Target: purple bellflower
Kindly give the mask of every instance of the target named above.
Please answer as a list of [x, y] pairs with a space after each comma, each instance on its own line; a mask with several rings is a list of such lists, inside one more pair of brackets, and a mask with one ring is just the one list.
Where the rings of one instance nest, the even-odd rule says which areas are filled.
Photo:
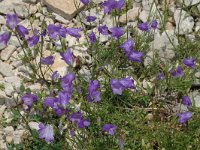
[[60, 99], [56, 97], [57, 98], [51, 97], [47, 97], [45, 100], [44, 106], [48, 106], [52, 108], [56, 113], [58, 116], [61, 116], [68, 113], [70, 111], [67, 109], [63, 108], [62, 103], [61, 105], [61, 100]]
[[160, 73], [156, 76], [156, 80], [161, 80], [165, 78], [165, 76], [163, 72]]
[[112, 31], [112, 36], [113, 38], [118, 39], [125, 33], [123, 28], [121, 27], [112, 27], [114, 28], [110, 28], [111, 33]]
[[78, 112], [72, 113], [70, 116], [70, 122], [71, 120], [73, 124], [78, 124], [79, 129], [80, 128], [84, 128], [89, 126], [90, 125], [90, 121], [88, 119], [84, 119], [82, 116], [82, 114], [79, 110]]
[[64, 90], [64, 91], [68, 92], [69, 95], [73, 94], [72, 93], [73, 87], [73, 83], [72, 83], [75, 78], [75, 74], [74, 73], [70, 73], [66, 75], [62, 78], [61, 79], [61, 85]]
[[125, 1], [123, 0], [119, 0], [115, 2], [118, 3], [116, 5], [116, 9], [121, 10], [125, 3]]
[[62, 107], [65, 108], [68, 106], [70, 98], [70, 96], [67, 92], [63, 91], [58, 93], [59, 99], [59, 101]]
[[110, 83], [113, 93], [118, 95], [122, 95], [122, 93], [124, 89], [120, 82], [118, 82], [120, 81], [116, 79], [112, 79]]
[[150, 26], [148, 22], [144, 22], [146, 23], [140, 23], [138, 26], [138, 28], [142, 31], [146, 31], [147, 33], [150, 29]]
[[140, 63], [142, 62], [142, 58], [144, 55], [144, 53], [142, 52], [135, 51], [131, 51], [128, 57], [129, 60]]
[[96, 36], [94, 32], [91, 32], [88, 36], [91, 43], [92, 44], [93, 44], [97, 41]]
[[79, 128], [83, 128], [87, 127], [91, 124], [89, 120], [87, 119], [81, 119], [78, 125]]
[[53, 97], [47, 97], [45, 100], [44, 105], [47, 106], [51, 107], [52, 109], [54, 107], [54, 103], [58, 101], [58, 99]]
[[14, 29], [17, 25], [19, 23], [19, 19], [17, 15], [18, 14], [7, 14], [6, 17], [7, 17], [6, 24], [12, 29]]
[[123, 90], [130, 88], [133, 89], [135, 88], [134, 81], [135, 80], [133, 80], [129, 77], [125, 78], [119, 79], [112, 79], [110, 83], [113, 93], [118, 95], [122, 95]]
[[117, 126], [112, 124], [106, 124], [103, 126], [103, 130], [109, 134], [112, 135], [114, 135], [117, 128]]
[[25, 109], [27, 110], [31, 110], [30, 109], [32, 106], [33, 102], [37, 101], [38, 97], [36, 95], [27, 93], [28, 94], [26, 94], [22, 96], [22, 100], [24, 104], [26, 107]]
[[0, 46], [4, 47], [7, 46], [8, 41], [10, 40], [11, 34], [9, 32], [5, 32], [1, 34], [0, 35]]
[[185, 106], [189, 107], [192, 106], [192, 102], [190, 98], [188, 97], [190, 96], [183, 96], [182, 98], [182, 102]]
[[90, 0], [81, 0], [81, 1], [84, 5], [88, 5], [90, 2]]
[[23, 26], [22, 25], [18, 25], [17, 27], [17, 31], [22, 38], [24, 38], [26, 37], [24, 36], [29, 34], [29, 30]]
[[42, 123], [40, 123], [39, 126], [39, 131], [38, 129], [39, 134], [39, 138], [42, 139], [43, 139], [48, 143], [50, 143], [54, 141], [54, 131], [52, 126], [48, 124], [46, 126]]
[[48, 25], [48, 26], [47, 30], [48, 28], [48, 33], [49, 37], [50, 37], [54, 40], [58, 39], [57, 38], [60, 34], [60, 28], [62, 27], [58, 26], [54, 25], [55, 24], [52, 24]]
[[129, 77], [125, 78], [123, 78], [119, 80], [120, 83], [123, 87], [125, 89], [129, 88], [134, 89], [135, 88], [134, 84], [134, 80]]
[[157, 28], [158, 24], [157, 20], [153, 20], [151, 26], [154, 30]]
[[73, 63], [73, 55], [69, 47], [66, 51], [67, 52], [61, 52], [60, 54], [62, 58], [61, 59], [63, 60], [69, 65]]
[[124, 44], [118, 47], [124, 49], [125, 54], [128, 56], [133, 49], [134, 49], [135, 45], [134, 41], [132, 39], [128, 39], [127, 41], [123, 43]]
[[87, 16], [87, 22], [93, 22], [97, 19], [96, 18], [95, 16]]
[[40, 59], [40, 63], [44, 65], [52, 65], [54, 62], [54, 57], [53, 56], [49, 56], [47, 57], [43, 57]]
[[191, 68], [195, 68], [196, 64], [196, 59], [192, 58], [185, 58], [183, 61], [183, 63], [187, 66]]
[[116, 8], [116, 1], [114, 0], [106, 0], [108, 1], [103, 1], [105, 2], [101, 3], [101, 7], [103, 7], [105, 15], [107, 13], [109, 13], [114, 9]]
[[69, 35], [74, 37], [78, 39], [81, 37], [81, 34], [78, 32], [82, 31], [82, 28], [66, 28], [66, 33], [69, 34]]
[[177, 70], [170, 70], [171, 75], [176, 78], [177, 77], [183, 77], [184, 75], [184, 73], [181, 66], [179, 66], [175, 69]]
[[79, 123], [82, 118], [82, 113], [80, 112], [74, 112], [76, 113], [72, 113], [70, 116], [70, 121], [72, 121], [72, 123]]
[[104, 26], [98, 26], [98, 31], [103, 35], [108, 35], [109, 33], [108, 32], [108, 28], [105, 24]]
[[192, 118], [192, 113], [190, 112], [185, 112], [181, 114], [178, 114], [179, 118], [180, 117], [178, 121], [180, 123], [185, 123]]
[[117, 0], [119, 1], [113, 0], [106, 0], [108, 1], [103, 1], [105, 2], [101, 3], [101, 7], [103, 7], [105, 15], [107, 13], [113, 12], [111, 11], [114, 9], [116, 9], [121, 10], [125, 2], [123, 1], [125, 0]]
[[30, 47], [32, 47], [38, 44], [40, 36], [39, 38], [39, 35], [35, 35], [33, 36], [28, 38], [27, 40], [29, 44]]
[[95, 81], [90, 81], [90, 84], [88, 90], [89, 90], [89, 94], [88, 98], [87, 98], [89, 102], [96, 102], [100, 101], [101, 97], [100, 96], [100, 91], [99, 90], [100, 86], [97, 80], [93, 80]]

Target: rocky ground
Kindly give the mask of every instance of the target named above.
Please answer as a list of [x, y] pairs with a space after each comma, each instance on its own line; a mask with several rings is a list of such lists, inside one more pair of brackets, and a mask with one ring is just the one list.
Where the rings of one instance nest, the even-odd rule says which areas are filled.
[[[90, 10], [86, 10], [82, 4], [78, 10], [74, 7], [74, 0], [43, 0], [42, 2], [37, 0], [0, 0], [0, 32], [7, 31], [6, 22], [6, 14], [11, 13], [14, 9], [20, 18], [20, 24], [30, 29], [30, 24], [26, 18], [31, 14], [35, 15], [36, 19], [33, 24], [34, 29], [40, 28], [41, 24], [41, 20], [45, 20], [49, 24], [59, 23], [67, 27], [79, 27], [81, 26], [79, 18], [76, 16], [79, 12], [86, 27], [88, 25], [83, 16], [94, 15], [98, 18], [92, 25], [95, 27], [101, 18], [108, 27], [114, 26], [111, 21], [112, 17], [108, 15], [103, 19], [103, 12], [93, 8]], [[13, 115], [9, 108], [15, 105], [13, 98], [18, 96], [22, 79], [29, 81], [29, 76], [30, 70], [23, 65], [19, 57], [19, 56], [24, 54], [16, 37], [12, 36], [10, 41], [7, 47], [0, 47], [0, 88], [0, 112], [0, 122], [2, 121], [11, 122]], [[175, 55], [173, 48], [168, 39], [167, 34], [172, 38], [175, 45], [178, 45], [177, 34], [186, 36], [191, 41], [195, 38], [194, 33], [200, 30], [200, 17], [191, 16], [188, 12], [181, 10], [179, 5], [176, 5], [175, 0], [166, 0], [165, 3], [169, 9], [170, 17], [167, 19], [165, 32], [160, 32], [161, 26], [156, 31], [154, 40], [152, 43], [152, 48], [147, 55], [152, 58], [152, 49], [160, 49], [159, 56], [162, 57], [164, 62], [170, 61]], [[128, 26], [137, 26], [138, 20], [145, 22], [147, 21], [149, 14], [157, 15], [157, 18], [163, 17], [164, 11], [164, 0], [158, 7], [154, 4], [151, 9], [151, 4], [154, 0], [135, 0], [128, 11]], [[0, 124], [0, 149], [7, 149], [6, 143], [10, 143], [14, 142], [15, 144], [20, 143], [23, 133], [26, 132], [22, 126], [13, 127], [8, 125], [6, 128], [1, 128]], [[55, 54], [55, 62], [53, 66], [53, 70], [57, 70], [62, 76], [66, 71], [66, 66], [65, 62], [61, 60], [59, 54]], [[86, 52], [86, 48], [77, 46], [73, 51], [74, 54], [84, 59], [87, 58], [87, 62], [91, 62], [89, 55]], [[196, 8], [200, 13], [200, 0], [185, 0], [184, 4], [187, 6], [192, 5], [196, 6]], [[26, 84], [32, 91], [36, 91], [40, 90], [41, 86], [39, 83], [33, 83], [27, 82]], [[196, 106], [200, 107], [200, 95], [197, 90], [190, 94], [193, 95]], [[68, 38], [69, 45], [79, 44], [78, 43], [75, 38]], [[126, 24], [126, 15], [122, 15], [119, 19], [122, 24]], [[34, 122], [29, 122], [31, 128], [37, 129], [38, 124]], [[151, 60], [147, 57], [144, 61], [146, 66]], [[105, 42], [108, 37], [100, 37], [100, 40]], [[84, 68], [81, 72], [85, 73], [90, 72]], [[85, 38], [80, 38], [79, 43], [84, 42]], [[96, 3], [102, 2], [100, 0], [92, 0]], [[200, 72], [195, 75], [200, 78]], [[174, 109], [180, 109], [179, 105]], [[161, 10], [159, 15], [157, 9]], [[177, 33], [178, 27], [179, 23], [179, 33]], [[97, 32], [95, 28], [93, 32]], [[200, 84], [198, 80], [196, 84]], [[182, 17], [180, 19], [180, 12]]]

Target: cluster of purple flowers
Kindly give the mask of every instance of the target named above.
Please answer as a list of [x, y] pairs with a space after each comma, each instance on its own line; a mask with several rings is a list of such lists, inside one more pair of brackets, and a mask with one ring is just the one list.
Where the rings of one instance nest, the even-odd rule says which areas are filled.
[[100, 4], [100, 5], [104, 10], [105, 15], [106, 13], [110, 13], [113, 11], [111, 10], [118, 9], [116, 10], [121, 10], [124, 5], [125, 1], [123, 0], [116, 0], [118, 1], [114, 0], [107, 0], [101, 3]]
[[158, 24], [157, 20], [153, 20], [150, 26], [149, 22], [140, 23], [138, 26], [138, 28], [142, 31], [144, 31], [148, 32], [151, 28], [151, 27], [155, 30], [157, 28]]
[[[22, 25], [18, 25], [19, 23], [19, 19], [17, 15], [18, 14], [7, 14], [7, 18], [6, 22], [7, 24], [10, 28], [10, 29], [14, 30], [15, 28], [18, 33], [20, 37], [25, 39], [25, 36], [29, 34], [29, 30], [23, 26]], [[27, 38], [26, 39], [29, 45], [29, 47], [32, 47], [38, 44], [40, 37], [38, 34], [38, 31], [36, 31], [33, 36], [30, 36]], [[6, 41], [5, 38], [4, 37], [4, 43], [8, 43], [7, 42], [5, 42], [9, 40], [9, 38], [6, 38]]]
[[[52, 96], [46, 97], [44, 104], [44, 108], [50, 107], [59, 117], [64, 115], [67, 119], [67, 115], [69, 116], [69, 120], [76, 126], [79, 128], [87, 128], [91, 123], [88, 119], [84, 117], [81, 111], [79, 110], [70, 114], [69, 103], [72, 97], [73, 93], [73, 82], [75, 79], [75, 73], [70, 73], [60, 78], [58, 72], [54, 72], [52, 75], [52, 80], [58, 79], [61, 85], [62, 89], [58, 92], [56, 96]], [[33, 36], [26, 38], [27, 35], [29, 35], [29, 29], [28, 29], [21, 25], [19, 25], [19, 19], [17, 14], [8, 14], [6, 24], [13, 30], [15, 29], [19, 36], [27, 41], [30, 47], [37, 45], [40, 39], [38, 31], [36, 29]], [[60, 25], [49, 24], [47, 29], [48, 35], [52, 40], [56, 40], [60, 37], [65, 38], [69, 35], [78, 39], [81, 37], [82, 28], [66, 28]], [[144, 53], [140, 52], [135, 49], [135, 43], [131, 38], [118, 47], [123, 49], [126, 56], [129, 60], [134, 62], [141, 63]], [[118, 95], [122, 95], [123, 91], [127, 89], [135, 89], [134, 80], [129, 77], [118, 79], [111, 79], [110, 83], [113, 93]], [[98, 80], [90, 81], [88, 89], [89, 93], [87, 98], [89, 102], [99, 102], [101, 99], [100, 86]], [[101, 25], [97, 27], [99, 32], [103, 35], [107, 35], [111, 34], [112, 37], [117, 40], [125, 34], [124, 28], [120, 27], [111, 27], [110, 29], [105, 25]], [[54, 133], [53, 126], [49, 124], [43, 124], [42, 122], [39, 126], [39, 138], [44, 139], [48, 143], [54, 141]], [[104, 9], [104, 13], [111, 13], [114, 9], [121, 10], [124, 5], [125, 1], [123, 0], [106, 0], [99, 5]], [[34, 94], [28, 93], [22, 96], [22, 100], [26, 108], [26, 110], [30, 110], [33, 104], [39, 98]], [[65, 52], [61, 52], [60, 54], [62, 58], [66, 63], [66, 64], [70, 65], [74, 62], [74, 58], [70, 48], [67, 48]], [[151, 24], [147, 22], [139, 24], [138, 28], [143, 31], [149, 31], [152, 27], [155, 31], [159, 23], [154, 19]], [[117, 126], [113, 124], [105, 124], [103, 127], [103, 131], [104, 131], [111, 135], [114, 135], [117, 129]], [[169, 73], [174, 77], [183, 77], [184, 75], [182, 66], [178, 66], [175, 70], [170, 70]], [[40, 63], [44, 65], [52, 65], [54, 62], [54, 56], [48, 56], [40, 59]], [[186, 112], [178, 115], [180, 117], [179, 122], [184, 123], [188, 121], [192, 116], [192, 112]], [[11, 34], [7, 32], [0, 35], [0, 44], [7, 45], [10, 38]], [[195, 68], [196, 59], [191, 58], [186, 58], [183, 62], [185, 65], [191, 68]], [[192, 107], [192, 102], [188, 96], [183, 96], [182, 103], [188, 107]], [[91, 32], [88, 36], [91, 44], [96, 44], [97, 38], [94, 32]], [[92, 22], [96, 20], [96, 16], [87, 16], [87, 22]], [[165, 78], [164, 73], [160, 73], [157, 77], [157, 81]], [[81, 0], [82, 4], [88, 5], [90, 2], [90, 0]], [[46, 37], [46, 30], [44, 30], [41, 35]], [[70, 131], [71, 135], [75, 135], [74, 129]]]
[[[185, 123], [189, 121], [187, 120], [190, 120], [192, 117], [192, 112], [188, 111], [181, 114], [178, 114], [179, 118], [180, 117], [178, 121], [181, 123]], [[192, 106], [192, 102], [190, 98], [188, 97], [190, 96], [183, 96], [182, 98], [182, 102], [185, 106], [190, 107]]]
[[135, 50], [135, 44], [133, 40], [132, 39], [128, 39], [124, 44], [119, 47], [120, 48], [124, 49], [125, 54], [128, 58], [129, 60], [134, 61], [140, 63], [142, 62], [142, 58], [144, 55], [144, 53], [143, 52], [139, 52]]
[[90, 121], [87, 119], [83, 118], [82, 114], [79, 110], [78, 112], [72, 113], [70, 116], [70, 120], [73, 124], [77, 124], [79, 128], [84, 128], [89, 126], [90, 125]]
[[[172, 68], [169, 72], [174, 78], [180, 77], [183, 77], [184, 75], [183, 67], [179, 65], [180, 66], [175, 67], [177, 68], [173, 70]], [[183, 64], [192, 69], [194, 69], [196, 66], [196, 59], [192, 58], [186, 58], [183, 60]], [[165, 76], [163, 72], [162, 72], [158, 74], [156, 78], [157, 80], [161, 80], [165, 78]]]
[[48, 33], [49, 37], [53, 39], [54, 40], [56, 40], [59, 36], [65, 38], [66, 38], [66, 36], [67, 34], [78, 39], [81, 37], [81, 34], [78, 32], [82, 31], [82, 28], [67, 28], [63, 27], [60, 25], [49, 24], [47, 30], [48, 28]]
[[129, 77], [125, 78], [119, 79], [112, 79], [110, 82], [111, 87], [114, 94], [121, 95], [122, 95], [123, 90], [130, 88], [131, 89], [135, 89], [134, 80]]
[[61, 85], [63, 89], [63, 91], [59, 91], [58, 93], [58, 97], [47, 97], [45, 101], [45, 106], [49, 106], [50, 107], [55, 111], [58, 116], [61, 116], [69, 112], [69, 109], [68, 111], [67, 107], [72, 96], [73, 88], [73, 80], [75, 79], [75, 75], [72, 73], [70, 73], [64, 76], [65, 77], [60, 78], [61, 82]]

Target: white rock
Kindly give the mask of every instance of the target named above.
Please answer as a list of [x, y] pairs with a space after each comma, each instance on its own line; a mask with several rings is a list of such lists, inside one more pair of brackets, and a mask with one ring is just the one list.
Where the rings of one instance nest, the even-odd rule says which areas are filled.
[[34, 91], [40, 91], [42, 87], [41, 84], [37, 83], [35, 83], [29, 86], [28, 86], [31, 90], [32, 91], [36, 92]]
[[4, 131], [6, 135], [13, 135], [14, 129], [12, 126], [7, 126], [5, 129], [4, 127]]
[[89, 82], [90, 81], [92, 76], [91, 75], [90, 69], [89, 71], [88, 68], [86, 66], [82, 66], [81, 70], [79, 71], [80, 75], [81, 76], [87, 81]]
[[152, 5], [154, 1], [152, 0], [142, 0], [143, 11], [144, 10], [150, 10], [151, 6]]
[[[195, 32], [198, 32], [200, 29], [200, 21], [199, 21], [195, 23]], [[200, 10], [199, 9], [199, 11], [200, 11]]]
[[34, 3], [34, 4], [38, 1], [36, 0], [22, 0], [23, 2], [30, 3]]
[[4, 24], [5, 25], [6, 24], [6, 20], [4, 16], [0, 16], [0, 24]]
[[10, 45], [14, 45], [12, 46], [19, 47], [20, 45], [20, 44], [16, 36], [12, 36], [11, 34], [11, 37], [8, 43]]
[[56, 13], [60, 15], [65, 18], [65, 19], [70, 20], [78, 13], [84, 8], [84, 5], [79, 1], [75, 1], [79, 3], [80, 3], [79, 8], [80, 9], [76, 9], [75, 5], [74, 4], [74, 0], [55, 0], [57, 1], [53, 0], [43, 0], [42, 2], [50, 9], [54, 11]]
[[197, 7], [199, 12], [200, 12], [200, 3]]
[[6, 142], [9, 144], [11, 144], [13, 140], [13, 135], [7, 135], [6, 138]]
[[38, 130], [39, 128], [39, 123], [35, 122], [29, 122], [28, 124], [32, 130], [33, 129]]
[[3, 114], [6, 108], [6, 106], [4, 105], [0, 105], [0, 120], [2, 120]]
[[11, 83], [9, 83], [5, 82], [4, 86], [5, 84], [5, 90], [4, 90], [7, 96], [12, 96], [12, 94], [14, 91], [14, 89]]
[[93, 3], [98, 4], [104, 1], [105, 0], [92, 0]]
[[13, 45], [8, 45], [3, 51], [2, 49], [1, 55], [0, 55], [2, 60], [8, 60], [14, 51], [15, 51], [16, 47], [12, 46]]
[[147, 22], [149, 14], [149, 11], [145, 10], [144, 10], [140, 13], [139, 17], [141, 21], [142, 19], [142, 22]]
[[142, 3], [140, 2], [143, 0], [138, 0], [138, 3], [137, 1], [133, 2], [133, 8], [132, 6], [133, 10], [135, 7], [142, 7]]
[[194, 100], [193, 106], [198, 107], [196, 108], [200, 108], [200, 93], [198, 91], [194, 91], [190, 93], [189, 96], [192, 97], [190, 98]]
[[0, 149], [3, 150], [7, 150], [8, 149], [7, 146], [6, 142], [4, 140], [0, 140]]
[[5, 111], [4, 114], [4, 118], [6, 118], [6, 123], [10, 123], [12, 121], [13, 117], [13, 115], [11, 111]]
[[0, 74], [1, 74], [6, 77], [13, 76], [14, 76], [14, 72], [12, 70], [11, 66], [9, 64], [5, 63], [0, 60]]
[[200, 3], [200, 0], [183, 0], [185, 5], [187, 6], [194, 5], [198, 3]]
[[147, 66], [151, 64], [152, 63], [153, 55], [154, 57], [154, 52], [153, 51], [149, 51], [146, 55], [145, 59], [144, 60], [144, 65]]
[[24, 18], [28, 16], [28, 11], [32, 14], [36, 12], [32, 10], [35, 9], [35, 6], [32, 5], [29, 10], [26, 8], [29, 8], [28, 4], [23, 3], [22, 0], [3, 0], [5, 1], [1, 1], [0, 4], [0, 13], [4, 14], [8, 14], [13, 12], [14, 9], [17, 12], [18, 16], [22, 17]]
[[[138, 7], [136, 7], [127, 11], [127, 20], [128, 22], [132, 21], [136, 21], [134, 20], [139, 16], [140, 10], [139, 12], [140, 8]], [[122, 23], [126, 23], [126, 14], [124, 14], [121, 16], [120, 17], [119, 21]]]
[[11, 99], [7, 97], [5, 92], [4, 91], [0, 91], [0, 105], [6, 104], [5, 103], [5, 102], [10, 100]]
[[14, 133], [14, 138], [13, 136], [14, 144], [20, 144], [22, 140], [22, 137], [25, 132], [25, 130], [16, 130]]
[[13, 61], [11, 64], [12, 66], [16, 68], [23, 65], [21, 60], [17, 61]]
[[184, 105], [180, 103], [178, 103], [173, 109], [172, 107], [173, 112], [178, 113], [182, 113], [183, 112], [188, 111], [188, 110], [187, 106]]
[[195, 75], [195, 77], [200, 78], [200, 72], [196, 72]]
[[[191, 33], [194, 26], [194, 20], [192, 16], [189, 16], [189, 14], [187, 14], [187, 12], [183, 10], [181, 12], [181, 9], [176, 9], [176, 11], [174, 13], [174, 17], [176, 25], [176, 32], [177, 34], [179, 29], [179, 34], [186, 34]], [[180, 19], [180, 23], [179, 21]]]
[[67, 20], [61, 16], [55, 13], [52, 13], [52, 15], [56, 18], [54, 19], [61, 23], [66, 24], [70, 23], [69, 22], [69, 20]]
[[[151, 43], [150, 52], [147, 53], [147, 56], [145, 60], [145, 64], [147, 65], [152, 62], [151, 61], [151, 60], [153, 57], [153, 50], [156, 55], [157, 52], [159, 56], [164, 63], [170, 62], [171, 59], [175, 56], [175, 52], [173, 51], [173, 47], [168, 38], [169, 35], [169, 37], [173, 43], [175, 47], [177, 44], [178, 46], [178, 41], [176, 36], [175, 35], [173, 31], [168, 31], [167, 29], [166, 34], [164, 31], [161, 35], [158, 33], [155, 34], [154, 41]], [[168, 34], [168, 36], [166, 35]]]
[[113, 19], [115, 18], [110, 15], [106, 15], [103, 19], [103, 23], [109, 28], [116, 26], [116, 23], [112, 20], [115, 20]]

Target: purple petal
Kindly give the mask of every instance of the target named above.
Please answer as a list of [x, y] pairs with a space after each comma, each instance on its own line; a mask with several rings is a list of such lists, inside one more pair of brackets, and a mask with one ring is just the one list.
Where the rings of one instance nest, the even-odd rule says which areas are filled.
[[73, 55], [69, 47], [66, 51], [67, 52], [62, 53], [64, 52], [60, 53], [60, 54], [62, 58], [61, 59], [63, 60], [69, 65], [73, 63]]
[[42, 139], [43, 139], [48, 143], [52, 142], [53, 140], [54, 142], [54, 134], [53, 127], [51, 125], [47, 124], [46, 126], [44, 125], [39, 125], [39, 131], [38, 129], [39, 134], [39, 138]]
[[12, 29], [14, 29], [17, 25], [19, 23], [19, 19], [17, 15], [18, 14], [7, 14], [6, 17], [7, 17], [6, 24]]
[[40, 63], [44, 65], [52, 65], [54, 62], [54, 57], [53, 56], [49, 56], [47, 57], [43, 57], [40, 59]]

